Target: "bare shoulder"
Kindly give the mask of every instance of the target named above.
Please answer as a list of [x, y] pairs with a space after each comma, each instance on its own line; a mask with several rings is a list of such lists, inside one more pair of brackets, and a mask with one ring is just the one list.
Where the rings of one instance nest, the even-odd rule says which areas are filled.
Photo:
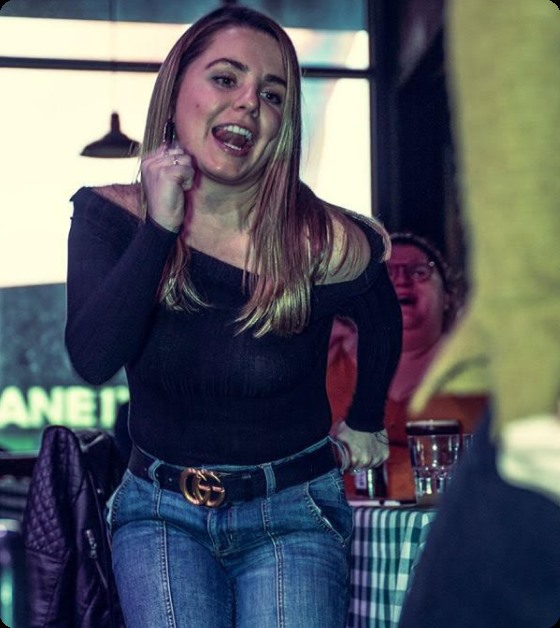
[[132, 184], [114, 184], [105, 186], [93, 187], [92, 189], [95, 193], [116, 205], [126, 210], [137, 217], [141, 215], [141, 190], [139, 182]]

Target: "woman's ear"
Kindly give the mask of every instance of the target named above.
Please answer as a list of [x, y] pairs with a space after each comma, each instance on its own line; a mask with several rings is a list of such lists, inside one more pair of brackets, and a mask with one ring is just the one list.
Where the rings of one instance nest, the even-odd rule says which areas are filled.
[[171, 147], [175, 140], [176, 136], [175, 129], [175, 125], [173, 120], [170, 116], [166, 122], [164, 126], [163, 135], [163, 142], [166, 146]]

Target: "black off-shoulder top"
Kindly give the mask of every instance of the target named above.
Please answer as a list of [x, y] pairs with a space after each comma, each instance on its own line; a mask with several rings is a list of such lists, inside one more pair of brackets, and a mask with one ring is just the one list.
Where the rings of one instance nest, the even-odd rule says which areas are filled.
[[172, 464], [257, 464], [291, 455], [328, 435], [332, 418], [325, 387], [329, 334], [335, 314], [351, 317], [358, 327], [358, 380], [346, 423], [354, 429], [371, 432], [383, 429], [385, 397], [399, 359], [401, 343], [401, 311], [382, 258], [383, 244], [379, 234], [363, 219], [353, 218], [366, 233], [372, 251], [367, 268], [353, 281], [313, 286], [311, 322], [303, 332], [287, 338], [271, 333], [257, 339], [250, 332], [238, 334], [234, 320], [248, 296], [242, 288], [242, 270], [194, 249], [189, 270], [196, 289], [211, 305], [194, 312], [170, 311], [156, 299], [161, 273], [177, 237], [149, 220], [141, 222], [137, 217], [88, 188], [81, 188], [72, 198], [74, 209], [68, 245], [66, 346], [76, 373], [93, 385], [102, 384], [125, 366], [130, 392], [130, 431], [133, 441], [145, 451]]

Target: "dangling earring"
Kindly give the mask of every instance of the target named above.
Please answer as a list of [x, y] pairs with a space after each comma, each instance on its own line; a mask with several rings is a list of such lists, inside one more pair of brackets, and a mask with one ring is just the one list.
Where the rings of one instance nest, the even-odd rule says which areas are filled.
[[175, 140], [175, 126], [173, 121], [171, 117], [166, 120], [164, 127], [163, 136], [163, 144], [169, 148], [171, 147]]

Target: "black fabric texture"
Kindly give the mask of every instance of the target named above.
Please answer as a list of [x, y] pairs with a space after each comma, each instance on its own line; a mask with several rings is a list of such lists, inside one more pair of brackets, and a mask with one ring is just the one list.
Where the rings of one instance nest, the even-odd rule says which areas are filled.
[[359, 278], [343, 283], [313, 286], [311, 322], [303, 332], [284, 339], [272, 333], [256, 340], [250, 332], [237, 333], [234, 321], [248, 296], [242, 287], [243, 270], [193, 249], [189, 272], [197, 289], [212, 305], [194, 312], [170, 311], [157, 301], [157, 291], [164, 266], [178, 235], [159, 228], [148, 219], [144, 224], [131, 214], [85, 187], [73, 196], [75, 207], [69, 239], [68, 310], [66, 342], [74, 368], [86, 381], [99, 385], [125, 366], [130, 390], [129, 427], [133, 442], [152, 455], [175, 465], [256, 464], [292, 455], [327, 436], [331, 425], [331, 413], [325, 386], [328, 343], [334, 314], [346, 315], [356, 322], [359, 334], [357, 390], [346, 422], [354, 429], [372, 432], [382, 429], [386, 393], [399, 358], [401, 339], [400, 309], [384, 263], [380, 262], [383, 246], [380, 235], [362, 219], [354, 218], [367, 235], [371, 250], [371, 261]]

